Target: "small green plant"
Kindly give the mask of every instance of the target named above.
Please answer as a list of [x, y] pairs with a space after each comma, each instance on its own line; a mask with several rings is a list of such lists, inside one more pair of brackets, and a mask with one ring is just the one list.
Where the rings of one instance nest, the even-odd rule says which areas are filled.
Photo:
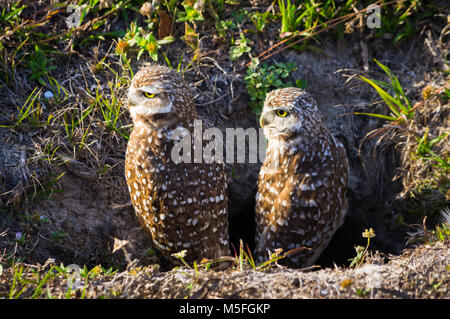
[[31, 298], [34, 299], [39, 298], [43, 293], [43, 286], [51, 279], [55, 276], [55, 273], [53, 271], [53, 265], [47, 272], [41, 281], [40, 278], [40, 274], [36, 273], [38, 277], [37, 285], [33, 294]]
[[367, 238], [367, 242], [366, 247], [359, 246], [355, 246], [355, 248], [357, 255], [353, 258], [348, 260], [351, 261], [350, 266], [355, 268], [358, 267], [363, 264], [364, 260], [367, 256], [368, 250], [370, 243], [370, 239], [375, 237], [375, 233], [373, 229], [371, 228], [365, 230], [362, 234], [362, 238]]
[[450, 157], [442, 157], [437, 154], [432, 150], [433, 146], [439, 142], [447, 137], [449, 133], [448, 132], [444, 133], [437, 137], [429, 140], [428, 136], [429, 132], [429, 128], [426, 128], [425, 132], [423, 136], [417, 139], [418, 143], [415, 155], [424, 160], [430, 160], [435, 162], [435, 166], [440, 168], [442, 175], [447, 174], [450, 170]]
[[233, 27], [233, 22], [230, 20], [216, 20], [216, 22], [215, 26], [218, 33], [220, 37], [224, 40], [228, 39], [227, 38], [228, 30]]
[[137, 59], [139, 60], [142, 54], [146, 51], [147, 51], [150, 56], [154, 61], [158, 61], [158, 51], [161, 47], [163, 44], [167, 44], [173, 42], [175, 38], [171, 37], [167, 37], [161, 40], [156, 40], [155, 36], [151, 33], [148, 33], [148, 34], [138, 39], [137, 44], [140, 49], [138, 53]]
[[137, 46], [139, 50], [138, 51], [137, 59], [139, 60], [146, 51], [154, 61], [158, 61], [158, 52], [162, 45], [171, 43], [175, 40], [172, 36], [168, 36], [158, 41], [153, 34], [152, 30], [146, 30], [143, 28], [138, 26], [136, 21], [130, 23], [130, 25], [123, 39], [119, 40], [116, 48], [116, 52], [120, 55], [125, 55], [129, 47]]
[[180, 11], [178, 12], [178, 16], [176, 22], [188, 22], [193, 23], [196, 21], [204, 21], [204, 17], [202, 15], [201, 11], [198, 10], [193, 7], [189, 2], [193, 2], [191, 1], [183, 1], [182, 6], [183, 4], [184, 10], [185, 11]]
[[[278, 0], [278, 7], [280, 11], [281, 20], [280, 37], [285, 38], [282, 42], [287, 42], [285, 48], [291, 47], [299, 51], [301, 51], [307, 48], [321, 52], [320, 48], [307, 44], [311, 39], [317, 41], [317, 34], [333, 26], [337, 25], [339, 34], [342, 34], [344, 23], [338, 21], [340, 17], [344, 17], [350, 13], [353, 13], [353, 9], [356, 5], [355, 1], [351, 0], [347, 0], [337, 6], [334, 1], [327, 1], [305, 0], [301, 1], [289, 0]], [[295, 38], [302, 37], [298, 39]]]
[[219, 17], [223, 15], [225, 6], [225, 0], [212, 0], [210, 1], [211, 7], [213, 7], [217, 10], [217, 14]]
[[9, 293], [9, 299], [16, 299], [20, 297], [20, 296], [24, 291], [26, 287], [26, 285], [24, 285], [22, 289], [18, 288], [17, 286], [25, 282], [27, 282], [22, 278], [23, 274], [24, 268], [23, 264], [15, 264], [13, 267], [14, 274], [13, 275], [13, 280]]
[[58, 243], [64, 239], [67, 235], [67, 233], [65, 231], [61, 230], [56, 230], [52, 232], [50, 236], [52, 241]]
[[[282, 249], [278, 249], [270, 255], [270, 258], [260, 264], [256, 264], [248, 245], [245, 246], [241, 238], [240, 242], [239, 251], [235, 253], [235, 257], [228, 256], [224, 256], [218, 259], [212, 260], [204, 259], [198, 264], [194, 261], [193, 266], [189, 265], [184, 258], [186, 257], [188, 251], [184, 250], [177, 253], [172, 254], [172, 256], [180, 260], [185, 267], [189, 269], [194, 270], [196, 275], [199, 275], [200, 268], [207, 270], [209, 270], [213, 264], [219, 264], [225, 263], [234, 267], [232, 268], [242, 271], [249, 267], [255, 271], [263, 271], [271, 268], [274, 264], [280, 267], [276, 262], [295, 252], [305, 249], [304, 247], [297, 248], [283, 253]], [[191, 275], [183, 271], [183, 273], [191, 277]]]
[[240, 39], [237, 40], [230, 48], [230, 58], [233, 62], [234, 61], [238, 60], [243, 54], [251, 52], [251, 47], [249, 46], [250, 42], [250, 40], [246, 38], [243, 32], [241, 32], [240, 35]]
[[356, 289], [356, 292], [358, 296], [363, 297], [368, 294], [371, 290], [371, 288], [367, 287], [365, 288], [360, 288]]
[[295, 84], [289, 81], [285, 81], [296, 68], [295, 63], [291, 62], [285, 63], [281, 63], [281, 62], [270, 65], [266, 63], [260, 65], [258, 59], [253, 59], [251, 65], [247, 70], [247, 74], [244, 79], [246, 84], [246, 88], [251, 100], [249, 104], [255, 114], [260, 114], [267, 93], [271, 90], [281, 88], [296, 86], [302, 88], [306, 86], [305, 82], [301, 80], [296, 80]]
[[269, 21], [270, 11], [266, 11], [262, 12], [255, 12], [249, 15], [250, 19], [253, 23], [257, 32], [263, 32]]
[[195, 25], [193, 28], [189, 23], [185, 22], [185, 33], [183, 37], [182, 35], [182, 38], [189, 47], [195, 52], [195, 56], [193, 58], [194, 61], [197, 60], [199, 51], [199, 35], [195, 29]]
[[54, 269], [52, 266], [43, 276], [40, 271], [33, 269], [32, 270], [26, 269], [22, 263], [17, 263], [13, 262], [12, 269], [13, 273], [12, 276], [13, 280], [8, 295], [9, 299], [18, 299], [26, 290], [31, 289], [31, 292], [34, 287], [34, 291], [30, 298], [34, 299], [39, 298], [43, 292], [43, 286], [48, 283], [51, 279], [55, 277]]
[[436, 239], [436, 241], [444, 242], [448, 242], [450, 238], [450, 227], [448, 223], [442, 223], [441, 225], [437, 225], [436, 224], [435, 229], [432, 234]]
[[54, 59], [52, 58], [48, 59], [46, 53], [37, 45], [35, 45], [35, 50], [29, 61], [29, 67], [32, 73], [30, 78], [38, 81], [41, 85], [45, 86], [46, 84], [43, 78], [47, 77], [49, 73], [57, 68], [57, 67], [53, 65], [49, 65]]

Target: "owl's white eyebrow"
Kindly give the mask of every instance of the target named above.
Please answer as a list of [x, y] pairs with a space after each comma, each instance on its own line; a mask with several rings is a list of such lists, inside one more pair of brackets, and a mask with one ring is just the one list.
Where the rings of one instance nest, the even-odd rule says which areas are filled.
[[277, 107], [268, 108], [268, 111], [281, 110], [289, 111], [291, 110], [287, 107], [281, 106], [275, 106]]
[[144, 86], [139, 88], [136, 90], [146, 92], [152, 94], [156, 94], [160, 93], [160, 89], [159, 87], [151, 86]]

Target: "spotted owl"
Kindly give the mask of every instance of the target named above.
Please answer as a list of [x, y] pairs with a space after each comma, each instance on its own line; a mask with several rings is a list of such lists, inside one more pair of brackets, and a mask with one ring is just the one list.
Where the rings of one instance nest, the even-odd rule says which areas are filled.
[[125, 175], [132, 203], [139, 222], [158, 250], [170, 260], [174, 260], [172, 254], [187, 250], [186, 261], [199, 261], [204, 258], [210, 259], [229, 254], [227, 205], [225, 168], [223, 163], [199, 161], [179, 161], [173, 151], [175, 144], [181, 140], [173, 137], [176, 132], [183, 131], [182, 137], [188, 134], [192, 137], [191, 145], [195, 147], [193, 129], [195, 120], [199, 120], [189, 87], [182, 77], [174, 70], [161, 66], [152, 66], [141, 69], [133, 78], [128, 93], [128, 107], [133, 123], [133, 129], [127, 147], [125, 165]]
[[256, 233], [255, 254], [260, 261], [268, 259], [268, 251], [273, 253], [280, 248], [285, 252], [295, 250], [283, 260], [288, 266], [303, 267], [312, 265], [327, 246], [336, 230], [342, 225], [347, 209], [346, 188], [348, 176], [348, 163], [345, 149], [328, 130], [318, 109], [316, 101], [305, 91], [297, 88], [285, 88], [272, 91], [267, 95], [260, 119], [267, 141], [266, 157], [259, 173], [255, 212], [257, 228]]

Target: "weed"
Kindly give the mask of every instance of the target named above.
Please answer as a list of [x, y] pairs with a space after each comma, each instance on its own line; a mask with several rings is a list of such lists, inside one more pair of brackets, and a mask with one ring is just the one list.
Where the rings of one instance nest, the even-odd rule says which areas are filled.
[[[284, 80], [289, 77], [296, 68], [295, 63], [290, 62], [286, 63], [276, 63], [269, 66], [267, 63], [260, 65], [257, 59], [253, 59], [251, 65], [247, 70], [247, 74], [244, 79], [246, 84], [246, 88], [251, 100], [249, 104], [255, 114], [260, 114], [267, 93], [274, 89], [289, 87], [294, 86], [292, 82]], [[296, 80], [295, 86], [299, 87], [304, 88], [306, 84], [303, 80]]]
[[359, 246], [355, 246], [355, 248], [357, 255], [353, 258], [348, 260], [351, 261], [350, 266], [351, 267], [358, 267], [363, 264], [364, 260], [367, 256], [368, 250], [370, 243], [370, 239], [374, 237], [375, 237], [375, 233], [373, 229], [372, 228], [368, 229], [366, 229], [362, 234], [362, 238], [367, 238], [367, 242], [366, 247]]
[[250, 19], [253, 23], [257, 32], [263, 32], [269, 21], [269, 18], [273, 16], [272, 15], [269, 10], [267, 10], [263, 12], [255, 12], [249, 15]]
[[[406, 143], [407, 153], [403, 156], [409, 156], [402, 161], [415, 169], [418, 167], [428, 167], [429, 175], [420, 179], [412, 176], [408, 178], [409, 182], [408, 188], [412, 190], [411, 185], [414, 185], [414, 192], [408, 191], [412, 198], [415, 192], [426, 194], [424, 190], [436, 190], [441, 193], [445, 197], [448, 190], [448, 186], [446, 186], [447, 175], [450, 170], [450, 159], [445, 153], [441, 154], [434, 149], [439, 149], [440, 142], [449, 136], [447, 131], [433, 138], [429, 137], [429, 127], [425, 128], [423, 134], [420, 122], [421, 113], [416, 114], [416, 109], [426, 102], [417, 103], [414, 107], [406, 96], [398, 79], [389, 68], [376, 60], [374, 60], [383, 71], [388, 75], [390, 82], [386, 82], [369, 79], [363, 76], [359, 76], [360, 80], [371, 85], [377, 92], [388, 107], [390, 114], [354, 112], [353, 114], [369, 116], [382, 119], [387, 121], [391, 124], [371, 131], [366, 135], [363, 141], [368, 137], [372, 137], [377, 135], [391, 127], [407, 132], [408, 139], [411, 143]], [[425, 102], [430, 97], [432, 93], [432, 88], [426, 88], [421, 92]], [[413, 162], [417, 160], [422, 160], [420, 166]], [[381, 141], [386, 134], [382, 134], [377, 143]]]
[[22, 107], [18, 108], [18, 116], [16, 121], [15, 126], [19, 126], [23, 124], [26, 119], [29, 125], [36, 126], [40, 124], [39, 118], [42, 113], [42, 109], [39, 100], [41, 90], [37, 90], [37, 86], [30, 94], [25, 102]]
[[32, 74], [30, 78], [38, 81], [41, 85], [45, 86], [46, 84], [43, 78], [47, 77], [49, 73], [57, 68], [57, 67], [53, 65], [49, 65], [54, 59], [52, 58], [48, 59], [46, 53], [36, 44], [34, 53], [31, 57], [28, 64]]
[[428, 136], [429, 132], [429, 128], [426, 128], [425, 132], [423, 136], [417, 139], [418, 143], [415, 155], [424, 160], [428, 161], [430, 160], [435, 162], [434, 166], [440, 168], [442, 175], [448, 174], [450, 170], [450, 157], [442, 157], [437, 154], [432, 150], [433, 146], [439, 142], [447, 137], [449, 133], [448, 132], [444, 133], [437, 137], [429, 140]]
[[232, 30], [237, 28], [236, 24], [231, 20], [216, 20], [216, 24], [215, 25], [216, 29], [218, 32], [220, 37], [225, 40], [226, 38], [227, 40], [227, 35], [230, 33], [229, 30]]
[[296, 17], [297, 5], [295, 4], [295, 0], [292, 4], [290, 0], [278, 0], [278, 5], [281, 15], [281, 27], [280, 32], [282, 33], [289, 32], [293, 32], [297, 30], [298, 30], [299, 21], [301, 20], [299, 16], [298, 20]]
[[160, 40], [156, 40], [156, 39], [152, 33], [149, 33], [139, 38], [138, 37], [137, 44], [140, 49], [138, 53], [137, 59], [139, 60], [142, 54], [146, 51], [148, 52], [150, 56], [154, 61], [158, 61], [158, 50], [160, 49], [161, 45], [166, 44], [173, 42], [174, 39], [171, 37], [167, 37], [164, 39]]
[[[354, 114], [371, 116], [391, 121], [406, 122], [413, 117], [414, 113], [410, 102], [406, 96], [398, 79], [387, 66], [386, 66], [374, 59], [374, 60], [383, 70], [389, 77], [390, 83], [374, 80], [372, 80], [360, 75], [358, 79], [369, 84], [374, 88], [386, 104], [391, 112], [390, 115], [375, 113], [367, 113], [355, 112]], [[385, 89], [386, 89], [394, 93], [394, 95], [389, 94]]]
[[26, 7], [26, 5], [19, 7], [21, 1], [17, 1], [13, 3], [12, 3], [8, 11], [7, 8], [9, 7], [4, 7], [0, 15], [0, 24], [2, 24], [6, 26], [14, 26], [20, 22], [20, 17], [19, 17], [22, 12]]
[[52, 232], [50, 236], [52, 241], [55, 241], [53, 242], [58, 243], [62, 241], [67, 235], [67, 233], [65, 231], [61, 230], [56, 230]]
[[196, 31], [194, 26], [192, 28], [190, 24], [186, 22], [185, 25], [185, 33], [183, 37], [182, 35], [182, 38], [189, 47], [195, 52], [195, 56], [193, 58], [194, 61], [197, 60], [199, 51], [199, 35]]
[[437, 225], [436, 224], [435, 229], [432, 234], [436, 239], [436, 241], [445, 242], [447, 242], [450, 238], [450, 227], [448, 223], [442, 223], [441, 225]]
[[[129, 138], [129, 132], [125, 131], [125, 126], [120, 123], [119, 119], [124, 111], [122, 108], [121, 100], [116, 96], [115, 91], [116, 88], [111, 81], [108, 84], [111, 94], [109, 98], [104, 97], [102, 92], [101, 94], [98, 86], [96, 90], [95, 100], [91, 107], [98, 108], [100, 109], [104, 122], [107, 128], [111, 130], [116, 132], [124, 138], [128, 140]], [[91, 112], [87, 108], [86, 112]]]
[[248, 10], [243, 9], [239, 9], [237, 10], [232, 12], [231, 15], [233, 21], [236, 26], [245, 24], [249, 19], [249, 14]]
[[24, 284], [24, 286], [21, 290], [17, 290], [20, 289], [16, 286], [25, 282], [27, 282], [21, 277], [23, 276], [24, 266], [21, 264], [17, 264], [19, 265], [14, 265], [13, 270], [14, 270], [13, 279], [12, 285], [11, 285], [9, 293], [9, 299], [15, 299], [19, 298], [21, 294], [22, 294], [26, 287]]
[[371, 288], [367, 287], [365, 288], [359, 289], [361, 288], [356, 289], [356, 292], [358, 296], [363, 297], [368, 294], [371, 290]]
[[139, 48], [137, 58], [139, 60], [143, 53], [147, 52], [154, 61], [158, 61], [158, 51], [162, 45], [170, 43], [174, 41], [174, 38], [170, 36], [165, 37], [164, 39], [158, 40], [156, 39], [151, 30], [146, 30], [143, 28], [138, 26], [136, 21], [130, 23], [130, 25], [123, 39], [119, 40], [116, 47], [116, 52], [120, 55], [126, 55], [128, 48], [136, 46]]
[[306, 248], [302, 247], [296, 248], [283, 253], [283, 251], [281, 248], [277, 249], [272, 253], [271, 251], [269, 259], [257, 265], [253, 257], [250, 249], [248, 245], [246, 245], [246, 250], [244, 249], [244, 245], [242, 239], [240, 239], [239, 254], [235, 254], [234, 262], [235, 266], [233, 266], [241, 271], [243, 271], [245, 267], [249, 267], [255, 271], [264, 271], [270, 269], [274, 264], [278, 267], [282, 267], [277, 262], [282, 259], [293, 253], [301, 251]]
[[218, 17], [222, 16], [224, 12], [225, 4], [225, 0], [213, 0], [209, 1], [211, 5], [214, 4], [214, 6], [217, 10], [217, 13]]
[[240, 39], [238, 39], [234, 44], [233, 42], [234, 45], [230, 47], [230, 58], [233, 62], [234, 61], [238, 60], [244, 53], [248, 53], [251, 51], [251, 47], [249, 46], [250, 42], [250, 40], [246, 38], [243, 32], [240, 32]]
[[67, 100], [68, 96], [68, 93], [66, 89], [60, 85], [60, 83], [55, 79], [51, 77], [47, 77], [49, 84], [51, 88], [51, 92], [53, 93], [53, 97], [51, 98], [51, 102], [57, 105], [59, 105], [63, 103]]
[[31, 298], [34, 299], [38, 298], [43, 292], [43, 287], [49, 280], [51, 278], [54, 276], [53, 269], [53, 267], [51, 267], [45, 275], [42, 280], [38, 280], [36, 289], [35, 290]]
[[190, 269], [192, 267], [185, 261], [184, 256], [185, 258], [187, 254], [187, 250], [182, 250], [182, 251], [175, 253], [172, 254], [172, 256], [180, 260], [186, 267]]
[[[193, 266], [189, 265], [184, 259], [187, 255], [187, 251], [183, 250], [180, 252], [172, 254], [172, 256], [180, 260], [185, 267], [189, 269], [193, 269], [196, 275], [199, 275], [200, 268], [208, 271], [213, 264], [220, 264], [224, 263], [227, 264], [232, 263], [233, 268], [242, 271], [249, 267], [255, 271], [263, 271], [271, 268], [274, 263], [278, 266], [277, 261], [284, 258], [290, 254], [303, 249], [303, 248], [294, 249], [284, 253], [282, 253], [282, 249], [278, 249], [272, 254], [268, 260], [263, 262], [260, 264], [256, 264], [248, 245], [245, 246], [241, 238], [240, 242], [239, 251], [235, 253], [235, 257], [228, 256], [224, 256], [218, 259], [212, 260], [204, 259], [198, 264], [194, 260]], [[182, 272], [185, 274], [191, 277], [190, 273]], [[177, 267], [173, 269], [179, 269]]]
[[183, 1], [182, 6], [183, 4], [184, 10], [185, 11], [180, 11], [178, 12], [178, 16], [176, 22], [186, 22], [195, 23], [195, 21], [204, 21], [204, 17], [202, 15], [201, 10], [197, 10], [192, 4], [191, 6], [191, 2], [196, 2], [194, 1]]

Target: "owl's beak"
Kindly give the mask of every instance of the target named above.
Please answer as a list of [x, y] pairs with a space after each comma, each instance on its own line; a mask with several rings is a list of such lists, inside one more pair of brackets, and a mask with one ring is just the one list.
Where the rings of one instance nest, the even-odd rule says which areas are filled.
[[259, 120], [259, 125], [260, 123], [261, 128], [263, 128], [265, 123], [264, 118], [262, 115]]

